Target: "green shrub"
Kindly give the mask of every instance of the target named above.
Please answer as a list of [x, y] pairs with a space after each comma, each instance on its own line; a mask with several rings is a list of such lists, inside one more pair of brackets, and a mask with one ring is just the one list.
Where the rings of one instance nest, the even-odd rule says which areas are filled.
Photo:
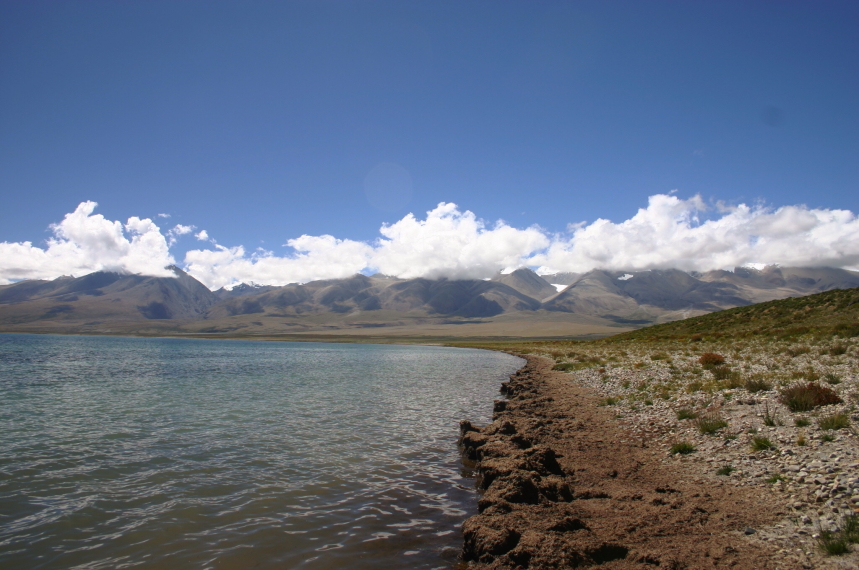
[[829, 372], [829, 373], [824, 374], [823, 379], [828, 383], [832, 385], [836, 385], [841, 382], [841, 378], [837, 375], [833, 373]]
[[748, 379], [747, 379], [744, 385], [745, 389], [751, 393], [755, 393], [761, 391], [768, 391], [773, 387], [761, 377], [754, 376]]
[[739, 372], [731, 369], [726, 366], [718, 366], [710, 369], [713, 375], [715, 380], [722, 382], [725, 388], [737, 388], [743, 385], [743, 383]]
[[800, 384], [791, 386], [781, 391], [780, 401], [788, 407], [793, 412], [804, 412], [809, 411], [817, 407], [839, 403], [842, 401], [832, 389], [813, 382], [810, 382], [804, 385]]
[[710, 435], [714, 434], [721, 429], [727, 427], [728, 422], [713, 413], [699, 417], [696, 423], [698, 429], [701, 434]]
[[602, 399], [598, 402], [599, 407], [600, 406], [609, 406], [617, 404], [618, 400], [618, 398], [611, 397], [607, 397]]
[[797, 427], [806, 427], [810, 425], [810, 421], [808, 418], [804, 417], [797, 417], [794, 421], [794, 425]]
[[859, 515], [852, 514], [844, 517], [841, 527], [841, 531], [850, 543], [855, 543], [859, 542]]
[[821, 440], [825, 442], [831, 442], [835, 440], [835, 436], [833, 434], [829, 433], [825, 433], [821, 436]]
[[850, 423], [849, 417], [843, 413], [838, 413], [822, 417], [818, 420], [818, 426], [824, 430], [836, 430], [849, 427]]
[[677, 420], [696, 419], [698, 416], [698, 414], [691, 410], [687, 408], [683, 408], [677, 411]]
[[835, 556], [847, 554], [850, 551], [849, 546], [849, 542], [841, 532], [834, 532], [822, 530], [821, 531], [817, 540], [820, 547], [828, 556]]
[[765, 411], [763, 419], [764, 426], [773, 427], [780, 424], [777, 416], [774, 411], [771, 413], [768, 407], [768, 403], [765, 404]]
[[734, 468], [730, 465], [725, 465], [716, 470], [717, 475], [725, 476], [729, 476], [734, 470]]
[[801, 377], [809, 381], [813, 382], [819, 380], [821, 376], [820, 374], [809, 368]]
[[843, 338], [848, 338], [855, 337], [859, 336], [859, 323], [841, 323], [833, 327], [833, 332], [837, 334]]
[[580, 362], [562, 362], [554, 365], [553, 370], [566, 372], [578, 370], [588, 366]]
[[679, 442], [672, 445], [670, 450], [671, 454], [689, 454], [695, 451], [694, 445], [686, 441], [682, 441], [684, 442]]
[[841, 343], [834, 344], [829, 350], [829, 354], [835, 356], [842, 355], [847, 352], [847, 346]]
[[754, 451], [762, 451], [766, 450], [775, 449], [775, 445], [767, 438], [762, 436], [752, 437], [751, 446]]

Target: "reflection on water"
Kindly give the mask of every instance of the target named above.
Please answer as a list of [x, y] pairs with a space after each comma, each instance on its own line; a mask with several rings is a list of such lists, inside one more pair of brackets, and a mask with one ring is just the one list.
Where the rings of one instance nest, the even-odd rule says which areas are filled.
[[196, 568], [228, 569], [451, 568], [460, 547], [459, 527], [475, 505], [471, 481], [462, 478], [455, 444], [459, 419], [487, 422], [499, 383], [521, 365], [519, 359], [503, 354], [451, 348], [157, 339], [0, 335], [0, 567], [5, 569]]

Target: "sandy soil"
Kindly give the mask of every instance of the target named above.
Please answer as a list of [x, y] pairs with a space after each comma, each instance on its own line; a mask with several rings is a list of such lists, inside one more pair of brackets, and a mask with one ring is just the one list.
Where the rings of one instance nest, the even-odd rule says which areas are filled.
[[608, 568], [795, 568], [804, 566], [778, 555], [775, 546], [756, 540], [756, 529], [776, 522], [786, 514], [781, 501], [771, 500], [764, 488], [733, 486], [701, 477], [665, 461], [665, 451], [630, 439], [610, 411], [597, 405], [598, 397], [591, 389], [570, 381], [570, 376], [552, 370], [553, 360], [523, 354], [528, 364], [503, 385], [509, 400], [496, 402], [493, 423], [481, 429], [463, 421], [461, 442], [465, 462], [473, 461], [478, 473], [477, 484], [482, 491], [477, 514], [463, 524], [465, 567], [473, 570], [573, 568], [592, 566]]

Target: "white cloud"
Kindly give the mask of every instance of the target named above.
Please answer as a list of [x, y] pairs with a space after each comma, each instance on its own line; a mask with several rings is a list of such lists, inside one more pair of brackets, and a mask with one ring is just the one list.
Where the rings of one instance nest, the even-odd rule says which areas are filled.
[[[802, 206], [768, 207], [742, 205], [729, 207], [718, 202], [707, 220], [708, 207], [699, 196], [683, 200], [672, 194], [650, 196], [648, 204], [627, 221], [613, 222], [605, 219], [571, 224], [564, 234], [551, 235], [538, 227], [517, 229], [501, 221], [489, 224], [451, 203], [441, 203], [421, 220], [411, 214], [380, 229], [380, 237], [370, 243], [332, 237], [303, 235], [285, 242], [292, 251], [284, 255], [260, 249], [248, 253], [243, 246], [221, 247], [204, 229], [194, 234], [202, 248], [188, 251], [183, 262], [187, 271], [211, 288], [250, 282], [275, 285], [349, 276], [359, 272], [378, 272], [401, 277], [487, 278], [499, 271], [524, 266], [536, 267], [540, 273], [583, 272], [596, 268], [626, 271], [667, 268], [701, 271], [761, 263], [789, 266], [827, 266], [853, 268], [859, 267], [859, 221], [851, 211], [812, 209]], [[50, 227], [54, 236], [41, 248], [29, 242], [0, 244], [0, 284], [27, 278], [52, 278], [65, 274], [80, 275], [99, 270], [112, 270], [151, 275], [171, 275], [164, 267], [175, 262], [169, 251], [179, 236], [194, 233], [194, 226], [179, 224], [163, 233], [152, 220], [130, 217], [125, 224], [94, 214], [95, 202], [83, 202], [61, 222]]]
[[789, 206], [773, 209], [761, 206], [751, 207], [744, 204], [731, 208], [720, 206], [722, 216], [699, 223], [698, 215], [708, 209], [699, 196], [684, 200], [671, 195], [650, 196], [647, 208], [640, 209], [631, 219], [618, 223], [603, 219], [573, 229], [569, 237], [557, 236], [549, 248], [529, 258], [528, 265], [539, 266], [538, 273], [552, 273], [559, 271], [583, 272], [595, 268], [618, 270], [637, 270], [673, 268], [703, 271], [720, 268], [727, 269], [752, 263], [780, 264], [786, 266], [818, 266], [859, 267], [859, 221], [853, 213], [845, 210], [810, 209], [804, 206]]
[[525, 256], [550, 244], [545, 235], [536, 228], [518, 230], [500, 222], [489, 228], [472, 213], [459, 211], [455, 204], [441, 203], [421, 221], [410, 214], [392, 225], [384, 225], [380, 230], [382, 236], [372, 244], [335, 238], [331, 236], [303, 236], [288, 241], [286, 245], [294, 249], [295, 254], [279, 257], [270, 252], [261, 250], [248, 255], [242, 247], [230, 248], [216, 245], [216, 250], [195, 250], [187, 252], [185, 262], [189, 273], [211, 288], [229, 287], [242, 282], [279, 285], [321, 279], [343, 278], [365, 270], [408, 278], [416, 277], [487, 278], [507, 267], [522, 265]]
[[185, 263], [189, 273], [212, 289], [230, 287], [243, 282], [253, 282], [257, 284], [280, 285], [297, 282], [348, 277], [366, 268], [372, 249], [367, 243], [348, 240], [340, 240], [328, 235], [318, 236], [303, 235], [286, 243], [297, 252], [291, 256], [277, 257], [270, 251], [258, 250], [248, 256], [242, 246], [230, 248], [215, 244], [215, 250], [194, 250], [186, 252]]
[[499, 221], [490, 229], [470, 211], [460, 212], [454, 203], [440, 203], [422, 222], [410, 214], [392, 225], [384, 225], [380, 231], [384, 237], [377, 241], [370, 265], [385, 274], [409, 278], [417, 277], [480, 278], [490, 277], [503, 269], [522, 265], [525, 256], [545, 247], [550, 243], [542, 231], [536, 228], [521, 230], [513, 228]]
[[172, 247], [177, 241], [178, 236], [185, 235], [192, 232], [196, 228], [193, 226], [189, 226], [178, 224], [167, 232], [167, 237], [168, 245]]
[[130, 217], [125, 225], [117, 221], [106, 220], [102, 215], [94, 215], [95, 202], [82, 202], [72, 213], [67, 214], [62, 222], [49, 226], [54, 236], [48, 240], [45, 248], [33, 246], [31, 242], [16, 243], [0, 242], [0, 282], [7, 283], [21, 279], [51, 279], [63, 275], [81, 275], [101, 270], [105, 270], [166, 276], [173, 275], [164, 267], [174, 263], [166, 238], [151, 220]]

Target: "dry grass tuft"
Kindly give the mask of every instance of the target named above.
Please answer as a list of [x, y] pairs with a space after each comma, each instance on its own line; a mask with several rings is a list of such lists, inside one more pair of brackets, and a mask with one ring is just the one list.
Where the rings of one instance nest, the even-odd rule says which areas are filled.
[[842, 401], [832, 389], [813, 382], [808, 382], [810, 383], [794, 385], [784, 389], [781, 392], [780, 401], [788, 407], [793, 412], [806, 412], [812, 410], [817, 407], [839, 403]]

